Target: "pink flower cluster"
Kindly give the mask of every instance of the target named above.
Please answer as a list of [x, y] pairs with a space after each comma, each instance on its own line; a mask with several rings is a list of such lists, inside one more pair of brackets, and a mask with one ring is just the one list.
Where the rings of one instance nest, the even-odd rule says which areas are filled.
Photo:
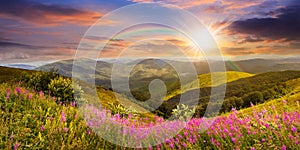
[[110, 115], [110, 112], [105, 110], [100, 111], [94, 107], [88, 106], [84, 116], [89, 127], [93, 128], [95, 132], [101, 135], [104, 139], [123, 145], [133, 147], [149, 147], [150, 150], [155, 144], [157, 149], [162, 149], [167, 148], [172, 149], [197, 148], [192, 146], [203, 147], [208, 147], [218, 149], [243, 149], [241, 148], [254, 149], [259, 148], [268, 149], [274, 147], [274, 143], [278, 149], [286, 149], [299, 147], [298, 143], [300, 138], [299, 130], [300, 124], [300, 113], [296, 111], [294, 112], [286, 112], [282, 114], [277, 114], [272, 111], [263, 110], [259, 112], [254, 111], [252, 115], [243, 116], [235, 110], [227, 116], [220, 116], [214, 119], [210, 118], [193, 118], [186, 122], [175, 120], [171, 121], [157, 117], [152, 121], [145, 121], [145, 119], [139, 118], [122, 118], [120, 114]]

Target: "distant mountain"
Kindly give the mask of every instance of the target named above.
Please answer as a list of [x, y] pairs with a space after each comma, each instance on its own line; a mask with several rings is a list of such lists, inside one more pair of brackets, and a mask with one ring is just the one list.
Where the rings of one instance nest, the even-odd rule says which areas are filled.
[[[81, 79], [86, 79], [90, 81], [95, 81], [95, 83], [108, 89], [112, 88], [111, 81], [111, 74], [114, 70], [114, 80], [117, 84], [114, 88], [115, 91], [128, 95], [133, 94], [136, 98], [144, 100], [150, 98], [149, 87], [150, 83], [155, 79], [159, 79], [165, 82], [168, 94], [173, 92], [171, 91], [177, 90], [181, 84], [176, 69], [183, 70], [182, 73], [185, 80], [192, 80], [190, 75], [194, 75], [189, 68], [192, 64], [195, 67], [197, 74], [205, 74], [210, 72], [209, 65], [206, 61], [198, 61], [190, 62], [175, 60], [166, 60], [152, 59], [141, 60], [143, 59], [104, 59], [96, 62], [96, 67], [87, 63], [78, 70], [84, 75]], [[227, 71], [240, 71], [254, 74], [275, 71], [296, 70], [300, 70], [300, 62], [295, 59], [291, 60], [287, 59], [248, 59], [250, 60], [230, 61], [226, 61], [225, 64]], [[48, 70], [55, 67], [61, 75], [72, 77], [73, 60], [63, 60], [39, 67], [40, 70]], [[86, 72], [95, 69], [95, 76]], [[127, 80], [129, 81], [130, 94], [126, 89], [128, 88]], [[130, 74], [129, 80], [127, 73], [126, 72]], [[82, 60], [87, 62], [90, 60]], [[212, 63], [220, 63], [215, 61]]]
[[[89, 79], [93, 79], [93, 76], [90, 74], [84, 74], [86, 73], [94, 69], [95, 69], [95, 78], [96, 77], [95, 81], [97, 85], [101, 85], [107, 88], [110, 88], [111, 86], [110, 81], [111, 75], [110, 75], [112, 68], [112, 64], [107, 62], [101, 61], [97, 61], [96, 65], [96, 70], [95, 67], [95, 66], [87, 65], [93, 63], [91, 60], [81, 60], [86, 62], [82, 64], [86, 65], [84, 66], [80, 66], [79, 70], [86, 76], [81, 78]], [[37, 68], [37, 70], [48, 71], [52, 69], [58, 70], [56, 71], [63, 76], [72, 77], [73, 63], [75, 61], [71, 60], [61, 60], [63, 61], [59, 61], [42, 66]]]
[[4, 64], [6, 65], [1, 65], [3, 66], [12, 68], [16, 68], [30, 70], [34, 70], [38, 67], [32, 65], [22, 64]]
[[300, 60], [292, 59], [291, 60], [287, 58], [288, 59], [254, 59], [235, 61], [226, 61], [226, 67], [228, 71], [241, 71], [251, 73], [261, 73], [275, 71], [297, 70], [300, 70]]

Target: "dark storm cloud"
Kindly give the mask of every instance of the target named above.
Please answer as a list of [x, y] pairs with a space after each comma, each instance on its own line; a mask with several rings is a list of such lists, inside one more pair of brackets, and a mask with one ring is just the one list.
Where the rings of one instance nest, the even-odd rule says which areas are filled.
[[50, 46], [40, 46], [25, 44], [14, 42], [5, 40], [1, 40], [0, 38], [0, 51], [6, 51], [8, 52], [12, 50], [9, 48], [21, 48], [27, 50], [40, 50], [47, 49], [56, 48], [58, 47]]
[[296, 41], [300, 40], [300, 3], [298, 1], [293, 4], [288, 6], [287, 7], [278, 9], [271, 13], [278, 14], [276, 17], [258, 18], [254, 18], [245, 20], [241, 20], [233, 22], [229, 27], [234, 33], [238, 33], [247, 34], [263, 38], [270, 40], [275, 40], [284, 39], [287, 41]]
[[19, 47], [32, 49], [36, 49], [37, 47], [30, 45], [23, 44], [11, 42], [5, 41], [0, 41], [0, 48], [3, 47]]
[[46, 25], [58, 25], [62, 22], [75, 23], [84, 24], [91, 23], [96, 19], [94, 18], [99, 18], [99, 14], [98, 13], [81, 10], [65, 6], [57, 5], [48, 5], [36, 2], [33, 2], [25, 0], [1, 0], [0, 3], [0, 17], [5, 18], [16, 19], [16, 18], [25, 20], [26, 21], [39, 24]]

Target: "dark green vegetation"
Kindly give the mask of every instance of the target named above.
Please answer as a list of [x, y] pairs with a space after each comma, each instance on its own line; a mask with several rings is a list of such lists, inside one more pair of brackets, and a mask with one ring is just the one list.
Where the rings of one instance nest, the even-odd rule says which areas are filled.
[[75, 99], [78, 100], [83, 96], [83, 91], [82, 91], [80, 86], [72, 86], [72, 81], [70, 78], [61, 76], [54, 70], [52, 70], [48, 72], [36, 72], [29, 74], [25, 72], [22, 72], [22, 77], [21, 82], [22, 86], [27, 87], [31, 89], [33, 89], [37, 91], [42, 91], [47, 94], [50, 95], [55, 98], [57, 103], [66, 103], [75, 101]]
[[[285, 71], [281, 72], [272, 72], [259, 74], [251, 77], [245, 78], [240, 79], [226, 84], [226, 88], [225, 99], [223, 103], [220, 101], [220, 95], [216, 94], [211, 96], [211, 87], [202, 88], [193, 90], [200, 90], [199, 103], [196, 109], [196, 114], [199, 116], [203, 116], [209, 101], [212, 97], [212, 106], [217, 108], [222, 105], [222, 109], [221, 108], [221, 113], [229, 112], [233, 108], [240, 109], [250, 107], [251, 103], [256, 104], [264, 103], [264, 102], [284, 96], [292, 91], [292, 88], [286, 84], [287, 81], [295, 79], [300, 78], [300, 71]], [[160, 112], [164, 112], [164, 117], [168, 117], [171, 115], [172, 109], [174, 109], [179, 102], [181, 94], [180, 94], [164, 102], [162, 106], [159, 109]], [[182, 94], [190, 95], [193, 91], [188, 91]], [[186, 102], [187, 104], [195, 102], [195, 100], [190, 100], [190, 102]]]

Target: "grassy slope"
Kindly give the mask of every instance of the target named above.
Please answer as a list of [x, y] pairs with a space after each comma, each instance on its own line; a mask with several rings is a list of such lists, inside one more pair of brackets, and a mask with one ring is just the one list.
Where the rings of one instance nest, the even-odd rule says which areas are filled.
[[[126, 108], [130, 108], [130, 107], [137, 111], [137, 112], [141, 113], [143, 117], [147, 117], [152, 118], [154, 117], [154, 114], [151, 113], [146, 110], [142, 107], [138, 105], [134, 102], [130, 100], [124, 96], [120, 94], [112, 92], [112, 91], [101, 88], [98, 88], [97, 90], [99, 99], [102, 105], [107, 108], [111, 110], [116, 108], [112, 108], [111, 104], [112, 105], [116, 106], [116, 105], [120, 104], [124, 107]], [[117, 109], [116, 111], [118, 111]]]
[[[209, 73], [207, 74], [202, 74], [198, 76], [198, 81], [193, 81], [190, 83], [184, 86], [184, 90], [179, 89], [175, 90], [168, 94], [165, 98], [165, 100], [167, 100], [179, 94], [181, 94], [184, 92], [192, 89], [201, 88], [213, 86], [217, 86], [222, 84], [234, 81], [239, 79], [244, 78], [250, 77], [256, 75], [254, 74], [249, 74], [251, 73], [233, 71], [230, 71], [226, 72], [226, 80], [224, 80], [224, 73], [222, 72]], [[212, 79], [214, 80], [212, 85]]]
[[[53, 98], [47, 96], [34, 91], [23, 88], [20, 88], [20, 94], [17, 94], [17, 85], [9, 84], [0, 84], [0, 121], [0, 130], [0, 149], [15, 149], [19, 143], [19, 149], [45, 149], [51, 147], [55, 149], [59, 148], [64, 149], [91, 149], [95, 147], [104, 148], [104, 141], [95, 134], [91, 134], [84, 121], [78, 112], [76, 107], [57, 105]], [[61, 120], [63, 112], [66, 114], [66, 121]], [[6, 99], [7, 95], [7, 91], [11, 91], [8, 99]]]
[[[271, 100], [262, 104], [257, 105], [253, 107], [247, 108], [240, 110], [241, 114], [245, 115], [249, 115], [250, 114], [254, 111], [260, 111], [264, 109], [266, 109], [268, 110], [275, 106], [276, 110], [277, 113], [281, 113], [281, 114], [289, 109], [296, 110], [299, 108], [300, 98], [300, 78], [296, 79], [293, 79], [286, 82], [288, 87], [292, 88], [291, 92], [286, 95], [282, 97], [277, 99]], [[286, 105], [285, 105], [283, 105], [283, 100], [286, 100]], [[287, 104], [290, 107], [286, 107]]]
[[[97, 136], [89, 133], [89, 129], [85, 127], [85, 123], [81, 118], [77, 118], [78, 114], [77, 109], [74, 107], [57, 105], [52, 99], [46, 96], [41, 96], [37, 92], [29, 91], [29, 92], [22, 88], [20, 95], [16, 94], [15, 85], [1, 84], [0, 87], [0, 117], [2, 120], [0, 123], [0, 138], [0, 149], [3, 148], [12, 149], [17, 143], [21, 144], [20, 149], [32, 149], [36, 148], [45, 149], [48, 147], [66, 149], [89, 149], [93, 148], [106, 149], [117, 149], [109, 143], [104, 141]], [[300, 97], [300, 78], [286, 81], [288, 86], [292, 88], [292, 92], [285, 97], [267, 102], [248, 109], [240, 110], [244, 114], [250, 114], [254, 109], [259, 110], [264, 108], [269, 109], [269, 106], [275, 105], [277, 113], [281, 113], [287, 109], [282, 103], [282, 99], [286, 99], [290, 109], [298, 109], [296, 101], [298, 101]], [[101, 95], [104, 103], [108, 100], [112, 100], [116, 103], [113, 91], [105, 90], [100, 88], [98, 91]], [[8, 73], [16, 69], [8, 69], [6, 74], [1, 74], [0, 77], [4, 79], [3, 81], [12, 79]], [[5, 100], [6, 92], [9, 88], [13, 94], [11, 96], [9, 101]], [[66, 112], [67, 119], [66, 123], [61, 121], [62, 112]], [[33, 97], [30, 101], [27, 97], [32, 94]], [[19, 76], [16, 73], [14, 77]], [[44, 130], [40, 129], [44, 126]]]
[[4, 67], [0, 66], [0, 83], [7, 82], [7, 81], [14, 80], [14, 79], [19, 78], [22, 72], [25, 72], [30, 73], [35, 71], [31, 71], [22, 69], [12, 68]]
[[[114, 105], [118, 105], [120, 102], [128, 107], [131, 106], [136, 110], [139, 112], [145, 112], [144, 116], [151, 117], [154, 115], [150, 113], [145, 113], [148, 111], [144, 109], [125, 97], [120, 94], [116, 93], [115, 93], [112, 91], [104, 89], [99, 87], [98, 89], [97, 87], [98, 96], [101, 102], [101, 104], [109, 109], [113, 109], [107, 104], [109, 103], [113, 103]], [[12, 83], [18, 82], [17, 81], [13, 81], [20, 77], [23, 71], [24, 72], [28, 73], [37, 72], [35, 71], [28, 70], [13, 68], [5, 67], [1, 67], [0, 65], [0, 83], [3, 83], [12, 81]], [[116, 98], [116, 94], [118, 98], [117, 100]]]

